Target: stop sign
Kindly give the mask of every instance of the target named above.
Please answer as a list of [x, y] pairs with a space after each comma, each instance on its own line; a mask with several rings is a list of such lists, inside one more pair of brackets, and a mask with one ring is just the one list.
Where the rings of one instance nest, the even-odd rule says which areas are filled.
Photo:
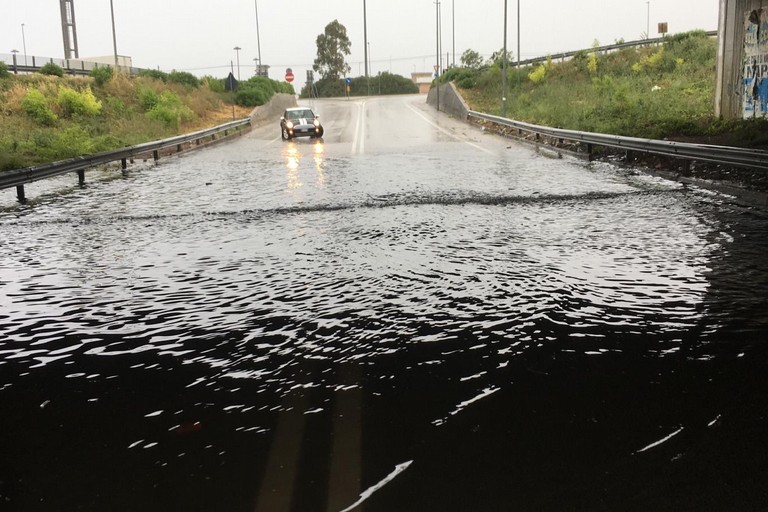
[[288, 68], [286, 71], [285, 76], [285, 80], [290, 83], [291, 82], [294, 80], [294, 75], [291, 68]]

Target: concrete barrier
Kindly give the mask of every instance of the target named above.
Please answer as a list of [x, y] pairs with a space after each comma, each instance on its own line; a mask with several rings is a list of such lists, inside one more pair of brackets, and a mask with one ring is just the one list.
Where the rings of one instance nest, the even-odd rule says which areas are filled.
[[[432, 88], [428, 93], [427, 102], [430, 106], [436, 107], [441, 111], [445, 112], [461, 120], [467, 120], [468, 114], [470, 110], [463, 98], [453, 83], [450, 83], [439, 86], [439, 95], [437, 86]], [[439, 96], [439, 106], [437, 105], [438, 101]]]
[[277, 121], [285, 109], [297, 106], [297, 100], [295, 95], [282, 93], [275, 94], [267, 104], [255, 108], [250, 115], [252, 126], [264, 125], [272, 121]]

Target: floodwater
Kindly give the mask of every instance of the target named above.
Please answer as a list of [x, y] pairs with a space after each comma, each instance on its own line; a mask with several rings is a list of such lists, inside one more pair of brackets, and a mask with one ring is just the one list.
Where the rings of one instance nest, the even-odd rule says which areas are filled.
[[83, 190], [72, 175], [28, 186], [29, 205], [15, 205], [12, 190], [0, 194], [0, 505], [1, 511], [383, 511], [760, 510], [768, 509], [768, 267], [768, 213], [717, 195], [604, 164], [552, 159], [429, 110], [419, 97], [314, 102], [325, 126], [325, 140], [280, 142], [277, 124], [260, 128], [238, 139], [154, 164], [138, 162], [125, 176], [114, 170], [89, 171]]

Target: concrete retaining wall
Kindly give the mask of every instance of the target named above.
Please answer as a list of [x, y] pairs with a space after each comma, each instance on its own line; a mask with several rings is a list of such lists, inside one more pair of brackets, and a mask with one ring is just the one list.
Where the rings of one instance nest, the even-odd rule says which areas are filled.
[[297, 106], [297, 100], [295, 95], [282, 93], [275, 94], [267, 104], [255, 108], [250, 115], [252, 126], [256, 126], [265, 124], [271, 121], [279, 119], [285, 109]]
[[[448, 83], [438, 87], [434, 87], [428, 92], [427, 103], [431, 106], [436, 107], [441, 111], [445, 112], [461, 120], [466, 120], [468, 116], [469, 108], [458, 91], [453, 83]], [[437, 105], [439, 95], [439, 106]]]
[[720, 8], [718, 52], [718, 75], [716, 95], [716, 115], [728, 118], [768, 117], [768, 73], [765, 68], [768, 63], [768, 46], [762, 33], [768, 14], [768, 0], [720, 0]]

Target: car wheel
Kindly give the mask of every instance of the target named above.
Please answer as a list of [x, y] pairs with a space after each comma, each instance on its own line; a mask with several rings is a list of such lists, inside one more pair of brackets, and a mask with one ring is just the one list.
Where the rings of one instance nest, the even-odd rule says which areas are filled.
[[321, 126], [314, 136], [316, 138], [322, 138], [324, 134], [324, 130]]
[[281, 134], [282, 140], [287, 141], [285, 140], [290, 140], [290, 135], [287, 129], [288, 128], [282, 128]]

